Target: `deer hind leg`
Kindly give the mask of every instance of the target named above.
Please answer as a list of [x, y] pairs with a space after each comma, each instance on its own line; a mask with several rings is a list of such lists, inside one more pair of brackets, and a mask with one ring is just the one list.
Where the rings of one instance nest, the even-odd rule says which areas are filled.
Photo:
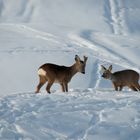
[[46, 83], [47, 79], [43, 76], [40, 76], [39, 74], [39, 84], [37, 86], [35, 93], [39, 93], [40, 90], [42, 86]]
[[137, 84], [136, 82], [135, 87], [137, 90], [138, 91], [140, 91], [140, 86], [138, 82]]
[[50, 94], [51, 93], [50, 90], [51, 86], [53, 85], [54, 81], [48, 81], [47, 88], [46, 86], [46, 91]]
[[129, 89], [130, 87], [133, 91], [137, 91], [137, 90], [134, 86], [129, 86]]

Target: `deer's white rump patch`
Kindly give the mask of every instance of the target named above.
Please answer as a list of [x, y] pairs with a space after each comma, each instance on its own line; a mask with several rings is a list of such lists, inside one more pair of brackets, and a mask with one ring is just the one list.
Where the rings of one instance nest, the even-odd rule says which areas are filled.
[[46, 75], [46, 71], [41, 68], [38, 70], [38, 75], [45, 76]]

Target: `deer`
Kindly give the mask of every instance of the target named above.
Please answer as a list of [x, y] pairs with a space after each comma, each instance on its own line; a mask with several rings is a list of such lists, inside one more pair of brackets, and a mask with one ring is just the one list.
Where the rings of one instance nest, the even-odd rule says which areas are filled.
[[102, 65], [101, 66], [103, 72], [102, 76], [103, 78], [111, 80], [114, 87], [116, 91], [121, 91], [123, 88], [124, 87], [126, 86], [130, 88], [131, 90], [136, 91], [140, 91], [140, 86], [138, 80], [139, 82], [139, 73], [136, 72], [136, 71], [129, 69], [124, 70], [115, 72], [114, 73], [110, 72], [112, 71], [112, 65], [110, 65], [108, 69], [106, 68]]
[[39, 80], [39, 84], [38, 84], [36, 89], [36, 93], [39, 93], [42, 86], [47, 82], [48, 82], [46, 88], [47, 93], [51, 94], [50, 89], [54, 82], [55, 83], [59, 83], [61, 86], [62, 92], [68, 92], [68, 84], [71, 80], [74, 75], [78, 72], [83, 73], [81, 74], [85, 74], [85, 70], [86, 64], [88, 57], [84, 56], [83, 55], [84, 60], [82, 61], [78, 55], [75, 55], [75, 63], [71, 66], [62, 66], [50, 63], [43, 64], [43, 65], [39, 67], [38, 72]]

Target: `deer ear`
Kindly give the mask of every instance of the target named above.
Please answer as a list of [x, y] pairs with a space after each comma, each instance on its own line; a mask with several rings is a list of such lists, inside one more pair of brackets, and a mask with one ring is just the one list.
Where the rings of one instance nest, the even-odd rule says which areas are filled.
[[103, 72], [107, 70], [102, 64], [101, 67], [101, 71]]
[[80, 57], [77, 55], [75, 55], [75, 61], [80, 61]]
[[112, 65], [110, 65], [108, 69], [111, 73], [112, 70]]
[[84, 56], [84, 62], [86, 62], [88, 58], [89, 57]]

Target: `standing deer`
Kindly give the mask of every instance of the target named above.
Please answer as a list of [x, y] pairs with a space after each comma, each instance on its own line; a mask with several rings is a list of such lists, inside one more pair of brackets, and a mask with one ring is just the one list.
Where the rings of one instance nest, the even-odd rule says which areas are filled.
[[62, 92], [68, 92], [68, 84], [72, 78], [77, 72], [81, 72], [81, 73], [85, 74], [85, 70], [86, 62], [88, 58], [89, 57], [84, 56], [84, 61], [82, 61], [78, 55], [75, 55], [75, 63], [71, 66], [70, 67], [57, 65], [55, 64], [47, 63], [41, 66], [38, 71], [39, 79], [39, 83], [37, 87], [36, 92], [37, 93], [39, 92], [41, 87], [48, 81], [47, 88], [46, 86], [46, 90], [49, 94], [50, 92], [51, 94], [50, 89], [54, 82], [60, 84], [62, 89]]
[[111, 64], [107, 70], [103, 65], [101, 65], [103, 73], [102, 77], [106, 79], [107, 79], [111, 80], [116, 91], [120, 90], [118, 91], [121, 91], [122, 90], [124, 86], [126, 86], [130, 88], [134, 91], [140, 91], [140, 86], [138, 82], [139, 80], [139, 75], [136, 71], [132, 70], [126, 70], [118, 71], [113, 73], [111, 72], [112, 70], [112, 66]]

